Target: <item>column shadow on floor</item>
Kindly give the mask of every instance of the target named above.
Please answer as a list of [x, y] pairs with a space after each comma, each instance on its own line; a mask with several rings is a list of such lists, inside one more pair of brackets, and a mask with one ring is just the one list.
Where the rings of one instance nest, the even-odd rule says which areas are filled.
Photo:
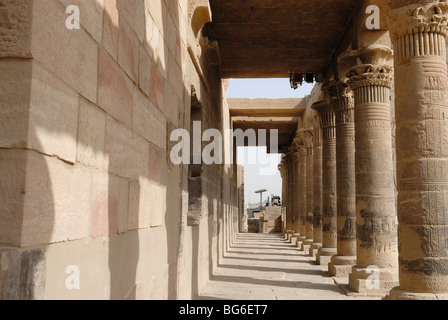
[[[328, 282], [328, 278], [332, 278], [329, 272], [323, 270], [308, 256], [306, 252], [301, 251], [280, 235], [240, 234], [224, 255], [223, 260], [218, 263], [218, 271], [213, 274], [210, 280], [216, 283], [227, 283], [224, 287], [235, 285], [237, 287], [246, 285], [265, 286], [269, 287], [316, 290], [344, 294], [338, 285], [332, 282]], [[310, 282], [310, 276], [327, 278], [321, 282]], [[201, 300], [205, 299], [214, 298], [208, 295], [199, 297]], [[296, 279], [299, 275], [304, 275], [303, 279]], [[259, 265], [264, 263], [265, 261], [266, 265]]]
[[297, 269], [279, 268], [271, 267], [266, 267], [250, 266], [238, 264], [232, 265], [227, 264], [223, 265], [223, 264], [218, 267], [222, 268], [229, 269], [250, 270], [266, 272], [278, 272], [294, 274], [301, 273], [299, 274], [318, 275], [323, 275], [324, 272], [323, 272], [319, 270], [302, 270], [298, 271]]
[[218, 275], [213, 277], [213, 281], [220, 281], [229, 283], [250, 284], [267, 286], [278, 287], [290, 288], [319, 290], [332, 291], [338, 293], [342, 293], [338, 286], [334, 284], [316, 283], [303, 281], [271, 280], [267, 279], [253, 278], [241, 276], [230, 276]]

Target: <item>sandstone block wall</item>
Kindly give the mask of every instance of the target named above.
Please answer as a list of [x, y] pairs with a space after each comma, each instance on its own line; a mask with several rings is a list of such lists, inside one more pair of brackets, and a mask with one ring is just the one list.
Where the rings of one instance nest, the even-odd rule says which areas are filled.
[[[4, 0], [0, 5], [2, 19], [0, 25], [0, 186], [0, 254], [5, 266], [0, 273], [0, 280], [14, 276], [20, 287], [4, 281], [0, 289], [0, 298], [75, 299], [152, 299], [189, 298], [197, 292], [206, 279], [197, 284], [195, 265], [208, 270], [212, 254], [218, 252], [218, 242], [212, 247], [203, 244], [218, 236], [223, 201], [235, 206], [236, 176], [231, 172], [226, 181], [221, 180], [222, 170], [221, 166], [211, 166], [204, 171], [204, 198], [208, 203], [204, 206], [203, 223], [198, 231], [201, 237], [195, 238], [185, 224], [185, 198], [188, 187], [183, 166], [173, 166], [169, 157], [169, 134], [176, 128], [190, 129], [190, 105], [192, 85], [200, 93], [206, 126], [223, 130], [225, 121], [218, 111], [222, 108], [223, 91], [217, 70], [202, 62], [203, 72], [208, 76], [201, 80], [187, 49], [191, 32], [188, 0], [144, 0]], [[68, 4], [80, 7], [80, 29], [68, 30], [66, 26]], [[80, 289], [72, 290], [66, 287], [67, 267], [75, 265], [80, 271]], [[36, 263], [28, 264], [32, 270], [14, 273], [20, 262], [30, 258], [30, 254], [37, 256]], [[223, 183], [227, 184], [228, 194], [220, 194]], [[34, 275], [32, 280], [26, 278], [26, 273]], [[23, 292], [31, 286], [31, 293]]]

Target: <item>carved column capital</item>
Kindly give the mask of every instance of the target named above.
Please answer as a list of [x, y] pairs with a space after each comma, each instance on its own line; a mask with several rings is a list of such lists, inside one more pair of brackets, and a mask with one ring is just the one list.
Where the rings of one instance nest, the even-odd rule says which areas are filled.
[[372, 45], [359, 50], [356, 53], [357, 59], [360, 63], [352, 67], [347, 74], [348, 81], [347, 83], [354, 92], [355, 105], [366, 103], [388, 103], [390, 96], [390, 88], [392, 87], [394, 79], [393, 76], [393, 65], [392, 67], [393, 52], [388, 46]]
[[348, 82], [350, 88], [354, 91], [360, 87], [379, 86], [386, 87], [390, 89], [392, 85], [393, 81], [392, 68], [388, 68], [384, 66], [377, 66], [369, 64], [365, 64], [363, 65], [359, 65], [354, 67], [350, 70], [348, 75], [350, 78]]
[[388, 18], [388, 24], [392, 39], [395, 40], [408, 34], [423, 33], [427, 33], [429, 32], [441, 34], [446, 38], [448, 31], [448, 2], [420, 1], [417, 3], [412, 3], [413, 1], [392, 1], [391, 6], [392, 8], [389, 13]]
[[279, 165], [278, 164], [278, 169], [280, 172], [282, 178], [285, 179], [287, 172], [286, 157], [284, 157], [281, 161]]
[[305, 149], [307, 156], [309, 156], [313, 154], [314, 137], [313, 132], [313, 128], [304, 128], [299, 131], [304, 145], [303, 144], [303, 149]]
[[448, 32], [448, 2], [444, 1], [419, 1], [417, 4], [410, 1], [396, 1], [392, 3], [392, 9], [389, 13], [388, 18], [388, 26], [391, 38], [394, 44], [396, 60], [398, 62], [408, 58], [412, 58], [422, 56], [437, 56], [446, 59], [446, 46], [445, 42]]
[[358, 64], [350, 68], [347, 74], [348, 82], [352, 90], [354, 90], [353, 86], [357, 87], [358, 85], [363, 86], [368, 86], [377, 85], [391, 87], [393, 80], [393, 51], [389, 47], [381, 45], [371, 45], [356, 51], [354, 54], [357, 58]]
[[335, 138], [336, 134], [335, 130], [336, 122], [335, 115], [332, 104], [328, 101], [320, 101], [312, 104], [312, 109], [318, 112], [320, 125], [322, 129], [323, 133], [323, 138], [328, 139]]
[[330, 102], [331, 102], [335, 112], [337, 113], [341, 111], [352, 110], [354, 109], [354, 104], [353, 93], [349, 85], [347, 80], [341, 80], [336, 83], [334, 87], [330, 98]]
[[298, 161], [299, 161], [299, 155], [298, 150], [295, 144], [293, 144], [288, 148], [288, 152], [286, 154], [288, 158], [289, 165], [292, 166]]

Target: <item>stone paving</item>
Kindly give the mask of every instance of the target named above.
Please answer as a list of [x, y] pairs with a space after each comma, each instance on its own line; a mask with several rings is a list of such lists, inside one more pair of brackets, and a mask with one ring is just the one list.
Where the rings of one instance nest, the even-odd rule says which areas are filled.
[[237, 239], [219, 264], [210, 282], [199, 296], [199, 300], [213, 300], [217, 299], [232, 300], [352, 300], [381, 299], [381, 297], [368, 297], [354, 295], [346, 291], [346, 284], [343, 279], [334, 279], [328, 272], [328, 267], [316, 265], [315, 259], [300, 251], [283, 238], [281, 234], [239, 234]]

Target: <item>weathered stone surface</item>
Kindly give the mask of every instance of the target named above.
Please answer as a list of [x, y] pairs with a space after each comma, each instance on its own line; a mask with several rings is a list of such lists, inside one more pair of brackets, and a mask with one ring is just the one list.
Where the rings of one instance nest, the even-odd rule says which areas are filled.
[[183, 95], [183, 91], [184, 87], [183, 84], [184, 80], [183, 73], [181, 67], [177, 62], [174, 55], [170, 52], [168, 55], [168, 63], [167, 82], [171, 87], [178, 98], [181, 99]]
[[92, 187], [91, 206], [92, 210], [91, 217], [91, 228], [90, 235], [94, 238], [99, 236], [127, 232], [127, 227], [128, 211], [129, 207], [128, 203], [129, 191], [129, 184], [128, 180], [109, 174], [98, 171], [92, 171]]
[[[78, 166], [73, 167], [55, 158], [48, 157], [33, 151], [15, 150], [3, 150], [1, 159], [2, 181], [2, 188], [7, 192], [2, 192], [4, 206], [1, 212], [2, 226], [1, 243], [24, 247], [83, 238], [87, 236], [90, 223], [90, 174], [85, 168]], [[83, 188], [78, 186], [88, 186]]]
[[359, 64], [353, 67], [348, 74], [350, 88], [354, 91], [355, 104], [356, 180], [357, 265], [353, 267], [350, 277], [350, 288], [357, 292], [373, 292], [363, 284], [370, 274], [366, 270], [371, 266], [376, 266], [381, 274], [387, 275], [387, 279], [382, 279], [376, 291], [388, 292], [398, 281], [397, 274], [398, 255], [397, 242], [395, 196], [392, 159], [392, 142], [389, 98], [392, 81], [392, 68], [390, 64], [392, 55], [392, 51], [386, 46], [372, 46], [358, 50], [357, 55]]
[[80, 99], [78, 132], [77, 151], [77, 161], [87, 166], [99, 169], [103, 169], [104, 161], [104, 149], [106, 125], [106, 114], [101, 109], [94, 105], [83, 99]]
[[331, 100], [335, 112], [336, 120], [336, 155], [337, 177], [337, 255], [333, 256], [329, 265], [329, 270], [332, 275], [336, 277], [347, 277], [351, 271], [351, 267], [356, 264], [356, 198], [355, 175], [355, 138], [354, 105], [353, 95], [344, 80], [333, 84], [331, 91]]
[[[0, 295], [7, 298], [42, 299], [194, 299], [217, 276], [220, 288], [228, 287], [224, 295], [234, 298], [249, 287], [252, 292], [245, 297], [335, 297], [345, 299], [331, 277], [321, 277], [328, 265], [309, 267], [318, 249], [317, 262], [329, 264], [327, 269], [336, 276], [344, 276], [353, 290], [383, 295], [396, 284], [400, 272], [400, 286], [390, 292], [393, 299], [445, 299], [447, 296], [446, 35], [448, 6], [445, 1], [391, 1], [394, 9], [390, 23], [385, 25], [382, 16], [381, 30], [389, 26], [394, 44], [396, 69], [397, 131], [389, 110], [394, 110], [391, 87], [390, 50], [375, 45], [358, 51], [350, 51], [370, 44], [374, 40], [389, 47], [387, 31], [366, 31], [364, 5], [358, 1], [328, 0], [312, 4], [297, 4], [297, 1], [240, 2], [236, 11], [233, 2], [203, 0], [200, 7], [206, 9], [209, 1], [212, 15], [207, 10], [189, 11], [189, 6], [199, 1], [180, 0], [0, 0]], [[202, 128], [234, 128], [279, 129], [280, 152], [285, 153], [282, 169], [283, 230], [286, 236], [283, 243], [267, 244], [272, 238], [265, 235], [239, 248], [242, 184], [236, 166], [204, 166], [198, 188], [188, 186], [188, 165], [175, 166], [170, 160], [168, 134], [179, 128], [190, 129], [191, 107], [201, 106]], [[309, 128], [315, 114], [310, 106], [316, 101], [329, 101], [325, 86], [317, 84], [311, 95], [282, 104], [286, 101], [243, 101], [242, 108], [229, 108], [225, 96], [229, 80], [222, 81], [221, 76], [287, 77], [289, 71], [311, 71], [319, 82], [347, 74], [335, 61], [341, 52], [346, 52], [351, 67], [356, 64], [349, 75], [356, 100], [356, 156], [357, 218], [353, 217], [353, 158], [341, 156], [353, 152], [352, 126], [336, 127], [338, 142], [334, 138], [333, 116], [329, 111], [321, 119], [322, 127], [313, 132], [313, 159], [297, 162], [297, 150], [291, 144], [295, 133]], [[81, 7], [81, 29], [65, 29], [66, 7], [70, 3]], [[201, 201], [197, 228], [188, 228], [188, 191]], [[65, 286], [67, 265], [80, 266], [81, 290], [70, 290]], [[381, 288], [371, 290], [371, 267], [379, 267]], [[263, 216], [260, 224], [262, 232], [276, 226], [273, 219]], [[353, 236], [355, 228], [358, 235], [357, 264], [353, 269]], [[395, 186], [393, 134], [397, 133], [397, 184]], [[397, 259], [396, 207], [398, 205], [400, 258]], [[336, 113], [336, 120], [348, 121], [349, 112]], [[231, 144], [224, 144], [224, 153], [229, 156]], [[241, 256], [246, 249], [253, 256], [249, 259]], [[297, 255], [297, 247], [310, 250]], [[398, 190], [398, 203], [394, 196], [396, 186]]]
[[298, 208], [297, 223], [298, 229], [300, 234], [299, 241], [306, 241], [306, 215], [307, 185], [307, 150], [303, 144], [298, 149], [298, 169], [296, 172], [296, 182], [298, 185]]
[[314, 104], [312, 107], [319, 115], [319, 119], [322, 130], [322, 208], [322, 246], [318, 251], [316, 261], [322, 265], [328, 265], [332, 255], [336, 254], [337, 250], [337, 206], [336, 201], [337, 197], [336, 166], [336, 130], [335, 115], [330, 103], [325, 101], [321, 101]]
[[27, 182], [23, 191], [23, 217], [21, 243], [23, 247], [85, 238], [89, 235], [90, 219], [90, 173], [85, 167], [69, 165], [53, 157], [47, 157], [32, 151], [26, 151], [26, 171]]
[[0, 247], [0, 300], [42, 300], [44, 296], [46, 274], [46, 261], [45, 252], [41, 249], [22, 250], [13, 248], [4, 247]]
[[31, 33], [32, 21], [28, 18], [32, 15], [33, 3], [27, 0], [6, 0], [1, 2], [0, 9], [0, 58], [8, 57], [31, 58]]
[[146, 180], [136, 181], [132, 180], [130, 183], [129, 200], [128, 230], [131, 230], [149, 228], [151, 225], [151, 221], [150, 223], [152, 206], [151, 199], [151, 190], [152, 192], [151, 182]]
[[151, 92], [151, 59], [152, 59], [142, 45], [140, 45], [139, 54], [139, 59], [138, 68], [139, 78], [138, 76], [139, 82], [139, 87], [145, 95], [149, 97], [149, 96]]
[[447, 204], [448, 176], [446, 171], [448, 154], [448, 147], [446, 123], [448, 111], [447, 88], [447, 71], [446, 48], [448, 4], [444, 2], [426, 2], [415, 4], [398, 3], [389, 15], [389, 25], [391, 37], [396, 49], [395, 60], [395, 78], [397, 137], [397, 178], [398, 200], [397, 204], [398, 222], [399, 264], [399, 286], [390, 292], [391, 299], [417, 300], [436, 299], [448, 299], [448, 271], [447, 226], [448, 208]]
[[132, 109], [133, 87], [132, 81], [128, 78], [126, 74], [108, 54], [108, 53], [101, 49], [99, 56], [99, 69], [98, 92], [98, 105], [109, 114], [130, 128], [132, 127]]
[[29, 107], [31, 96], [31, 88], [32, 66], [33, 64], [31, 60], [19, 60], [1, 59], [0, 62], [0, 141], [0, 147], [5, 148], [17, 147], [20, 148], [26, 148], [28, 141], [28, 131]]
[[33, 74], [31, 86], [31, 96], [28, 126], [28, 141], [27, 145], [29, 149], [33, 149], [51, 156], [56, 156], [65, 161], [72, 163], [76, 163], [79, 102], [79, 95], [72, 89], [66, 85], [40, 64], [36, 62], [33, 65]]
[[80, 23], [93, 38], [97, 43], [102, 43], [103, 25], [103, 14], [105, 6], [105, 0], [94, 0], [90, 1], [74, 0], [60, 0], [64, 6], [64, 7], [68, 7], [70, 5], [75, 5], [79, 7], [80, 11]]
[[313, 243], [310, 248], [309, 252], [310, 256], [314, 256], [317, 254], [317, 250], [322, 246], [322, 132], [320, 124], [317, 117], [314, 118], [313, 129], [314, 136], [313, 139]]
[[134, 82], [138, 83], [138, 64], [139, 60], [138, 56], [139, 52], [139, 42], [137, 36], [130, 26], [126, 21], [122, 19], [119, 25], [119, 33], [118, 56], [118, 63], [128, 75]]
[[65, 23], [68, 16], [60, 2], [55, 0], [43, 0], [38, 2], [34, 2], [32, 25], [33, 30], [32, 39], [32, 54], [34, 58], [72, 87], [90, 101], [96, 102], [97, 94], [98, 48], [97, 44], [84, 29], [74, 30], [70, 30], [65, 27]]
[[142, 94], [138, 89], [134, 88], [133, 105], [133, 127], [136, 133], [140, 134], [144, 138], [153, 144], [162, 149], [166, 148], [166, 136], [167, 132], [166, 127], [166, 119], [162, 113], [153, 105], [151, 101]]
[[[151, 270], [151, 260], [154, 265], [154, 259], [142, 259], [141, 256], [144, 252], [148, 255], [162, 257], [166, 255], [166, 247], [160, 246], [151, 246], [154, 244], [153, 237], [167, 237], [163, 234], [151, 235], [152, 230], [141, 230], [137, 231], [130, 231], [124, 234], [72, 241], [65, 243], [59, 243], [50, 245], [46, 248], [47, 276], [45, 295], [45, 299], [54, 300], [94, 300], [103, 299], [122, 300], [128, 297], [137, 283], [141, 283], [141, 287], [146, 288], [142, 294], [138, 289], [133, 299], [148, 299], [149, 281], [151, 275], [161, 276], [159, 272], [154, 272], [155, 267]], [[66, 287], [67, 280], [76, 275], [73, 271], [66, 273], [69, 266], [77, 267], [79, 271], [79, 289], [70, 289]]]
[[0, 243], [7, 245], [20, 246], [21, 242], [23, 215], [23, 193], [25, 189], [26, 173], [26, 151], [22, 150], [0, 150], [0, 175], [3, 179], [0, 179], [0, 187], [2, 191], [0, 194], [0, 201], [2, 205], [0, 209]]
[[149, 142], [139, 136], [134, 134], [131, 130], [114, 119], [108, 116], [106, 120], [105, 153], [105, 157], [104, 168], [122, 177], [136, 179], [146, 177], [148, 176], [148, 150]]
[[165, 85], [166, 81], [163, 75], [155, 62], [151, 62], [151, 91], [150, 98], [152, 103], [163, 112], [165, 113], [169, 110], [165, 110], [164, 107]]
[[115, 61], [118, 57], [118, 45], [119, 23], [119, 15], [118, 10], [116, 6], [116, 0], [104, 0], [104, 15], [103, 34], [102, 43], [107, 52], [112, 56]]
[[123, 19], [128, 23], [134, 28], [135, 14], [135, 4], [136, 0], [115, 0], [116, 2], [117, 7], [119, 11], [120, 17]]

